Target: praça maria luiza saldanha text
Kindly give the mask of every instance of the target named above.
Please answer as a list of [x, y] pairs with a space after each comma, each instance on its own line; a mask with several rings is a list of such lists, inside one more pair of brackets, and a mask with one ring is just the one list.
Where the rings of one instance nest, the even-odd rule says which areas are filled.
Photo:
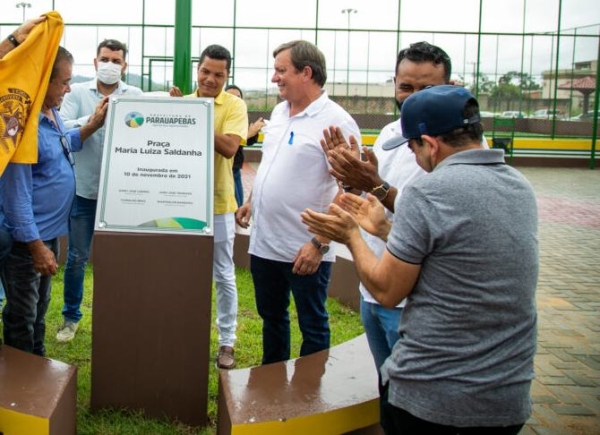
[[148, 140], [147, 143], [147, 148], [142, 148], [117, 146], [113, 149], [115, 153], [128, 154], [142, 154], [165, 155], [195, 156], [200, 157], [203, 155], [202, 151], [194, 150], [186, 150], [171, 148], [171, 144], [168, 142], [164, 142]]

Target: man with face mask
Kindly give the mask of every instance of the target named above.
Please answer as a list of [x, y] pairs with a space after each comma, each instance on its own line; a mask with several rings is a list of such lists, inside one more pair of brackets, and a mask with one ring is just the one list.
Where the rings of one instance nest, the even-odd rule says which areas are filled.
[[[335, 176], [346, 190], [358, 194], [365, 192], [374, 194], [386, 208], [387, 218], [392, 219], [395, 199], [402, 194], [403, 188], [426, 172], [416, 164], [413, 153], [406, 147], [396, 146], [404, 141], [399, 118], [383, 128], [372, 149], [363, 149], [367, 161], [363, 161], [344, 151], [345, 145], [332, 147], [328, 155]], [[452, 69], [451, 60], [447, 53], [441, 48], [426, 42], [417, 42], [399, 51], [395, 65], [395, 101], [399, 109], [409, 96], [429, 86], [437, 86], [449, 83]], [[362, 282], [360, 286], [361, 300], [361, 317], [378, 371], [390, 353], [399, 336], [398, 329], [401, 315], [405, 301], [393, 308], [383, 307], [377, 302]], [[385, 243], [375, 236], [364, 233], [365, 239], [373, 251], [382, 256], [385, 249]], [[335, 129], [331, 129], [329, 138], [336, 139]], [[351, 170], [343, 171], [347, 161]]]
[[[68, 342], [74, 338], [78, 323], [82, 316], [80, 309], [83, 296], [83, 281], [93, 233], [105, 132], [103, 127], [87, 139], [82, 151], [75, 154], [76, 195], [70, 216], [68, 253], [64, 277], [64, 304], [62, 312], [64, 321], [59, 330], [56, 337], [59, 342]], [[128, 49], [123, 42], [107, 38], [98, 45], [94, 66], [96, 71], [96, 78], [90, 81], [72, 85], [70, 93], [65, 96], [60, 112], [67, 128], [73, 128], [86, 125], [98, 102], [107, 96], [121, 95], [132, 96], [142, 95], [141, 89], [126, 84], [121, 79], [127, 67], [126, 57]]]

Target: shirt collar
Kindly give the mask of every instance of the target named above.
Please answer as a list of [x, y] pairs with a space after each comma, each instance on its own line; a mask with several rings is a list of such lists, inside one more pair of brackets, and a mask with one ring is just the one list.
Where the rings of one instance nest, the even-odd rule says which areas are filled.
[[498, 164], [505, 164], [504, 151], [501, 149], [491, 149], [477, 148], [458, 152], [446, 158], [436, 166], [435, 171], [445, 166], [461, 164], [477, 165]]
[[[45, 119], [52, 124], [49, 117], [45, 115], [41, 110], [39, 113], [39, 120], [41, 120]], [[56, 107], [52, 107], [51, 109], [56, 119], [59, 114], [58, 110]]]
[[63, 123], [62, 125], [62, 120], [60, 117], [58, 108], [54, 107], [51, 109], [54, 115], [55, 121], [56, 119], [56, 124], [46, 115], [40, 111], [39, 113], [38, 122], [41, 123], [46, 123], [54, 129], [58, 130], [62, 134], [64, 130]]
[[[214, 99], [215, 104], [219, 104], [220, 105], [224, 103], [226, 96], [224, 95], [226, 92], [222, 90]], [[201, 98], [203, 98], [198, 95], [200, 89], [196, 88], [193, 94], [195, 97]]]
[[216, 97], [214, 100], [215, 102], [215, 104], [219, 104], [220, 105], [224, 103], [226, 97], [224, 96], [225, 92], [222, 90]]
[[393, 122], [391, 128], [392, 132], [393, 132], [398, 135], [402, 135], [401, 121], [399, 117], [397, 120]]
[[[121, 94], [121, 93], [125, 92], [128, 86], [125, 82], [121, 81], [119, 81], [116, 89], [113, 93]], [[89, 89], [98, 92], [97, 79], [98, 78], [96, 78], [87, 83], [89, 84]]]
[[[309, 117], [313, 116], [321, 111], [325, 105], [328, 99], [328, 93], [323, 89], [320, 90], [320, 95], [317, 99], [313, 101], [302, 111], [295, 115], [296, 117], [303, 116], [309, 116]], [[288, 114], [290, 108], [289, 101], [288, 104]]]

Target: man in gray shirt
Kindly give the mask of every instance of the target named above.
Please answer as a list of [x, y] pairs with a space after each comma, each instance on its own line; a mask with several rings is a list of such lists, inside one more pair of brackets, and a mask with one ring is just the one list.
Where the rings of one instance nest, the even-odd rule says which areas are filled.
[[[406, 187], [395, 207], [394, 220], [390, 227], [376, 201], [347, 195], [341, 200], [352, 214], [333, 204], [328, 215], [307, 210], [301, 214], [310, 231], [346, 244], [352, 252], [360, 279], [382, 305], [391, 307], [408, 296], [400, 327], [400, 338], [380, 371], [388, 390], [381, 402], [385, 433], [485, 433], [517, 434], [531, 413], [530, 389], [536, 345], [535, 291], [538, 273], [537, 216], [536, 201], [530, 185], [519, 172], [505, 164], [502, 150], [484, 150], [481, 145], [482, 130], [477, 102], [466, 89], [454, 86], [437, 86], [411, 95], [404, 103], [401, 122], [404, 135], [420, 166], [430, 173]], [[361, 238], [358, 223], [387, 239], [387, 249], [379, 260]]]

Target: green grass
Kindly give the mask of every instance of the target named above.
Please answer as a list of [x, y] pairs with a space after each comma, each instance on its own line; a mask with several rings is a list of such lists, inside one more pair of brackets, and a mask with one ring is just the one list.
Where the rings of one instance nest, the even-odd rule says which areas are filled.
[[[83, 318], [80, 323], [76, 338], [69, 343], [63, 344], [56, 342], [55, 334], [62, 320], [61, 311], [62, 305], [63, 271], [62, 267], [53, 282], [52, 299], [46, 319], [47, 327], [46, 341], [47, 357], [78, 366], [77, 393], [77, 417], [78, 435], [179, 435], [213, 434], [216, 430], [218, 384], [218, 372], [211, 363], [209, 375], [208, 410], [209, 427], [193, 428], [180, 423], [159, 421], [147, 418], [139, 411], [123, 410], [103, 410], [94, 412], [90, 412], [91, 358], [91, 315], [93, 278], [91, 265], [86, 271], [84, 300], [82, 306]], [[260, 364], [262, 352], [261, 331], [262, 323], [256, 311], [254, 300], [253, 286], [250, 272], [244, 269], [237, 269], [237, 277], [239, 306], [236, 354], [238, 368], [248, 367]], [[330, 315], [332, 346], [345, 342], [363, 332], [359, 315], [335, 300], [329, 299], [327, 304]], [[291, 311], [292, 337], [292, 359], [298, 356], [301, 338], [293, 305]], [[214, 323], [214, 313], [215, 303], [213, 290], [213, 321], [211, 331], [211, 356], [216, 353], [217, 335]]]

